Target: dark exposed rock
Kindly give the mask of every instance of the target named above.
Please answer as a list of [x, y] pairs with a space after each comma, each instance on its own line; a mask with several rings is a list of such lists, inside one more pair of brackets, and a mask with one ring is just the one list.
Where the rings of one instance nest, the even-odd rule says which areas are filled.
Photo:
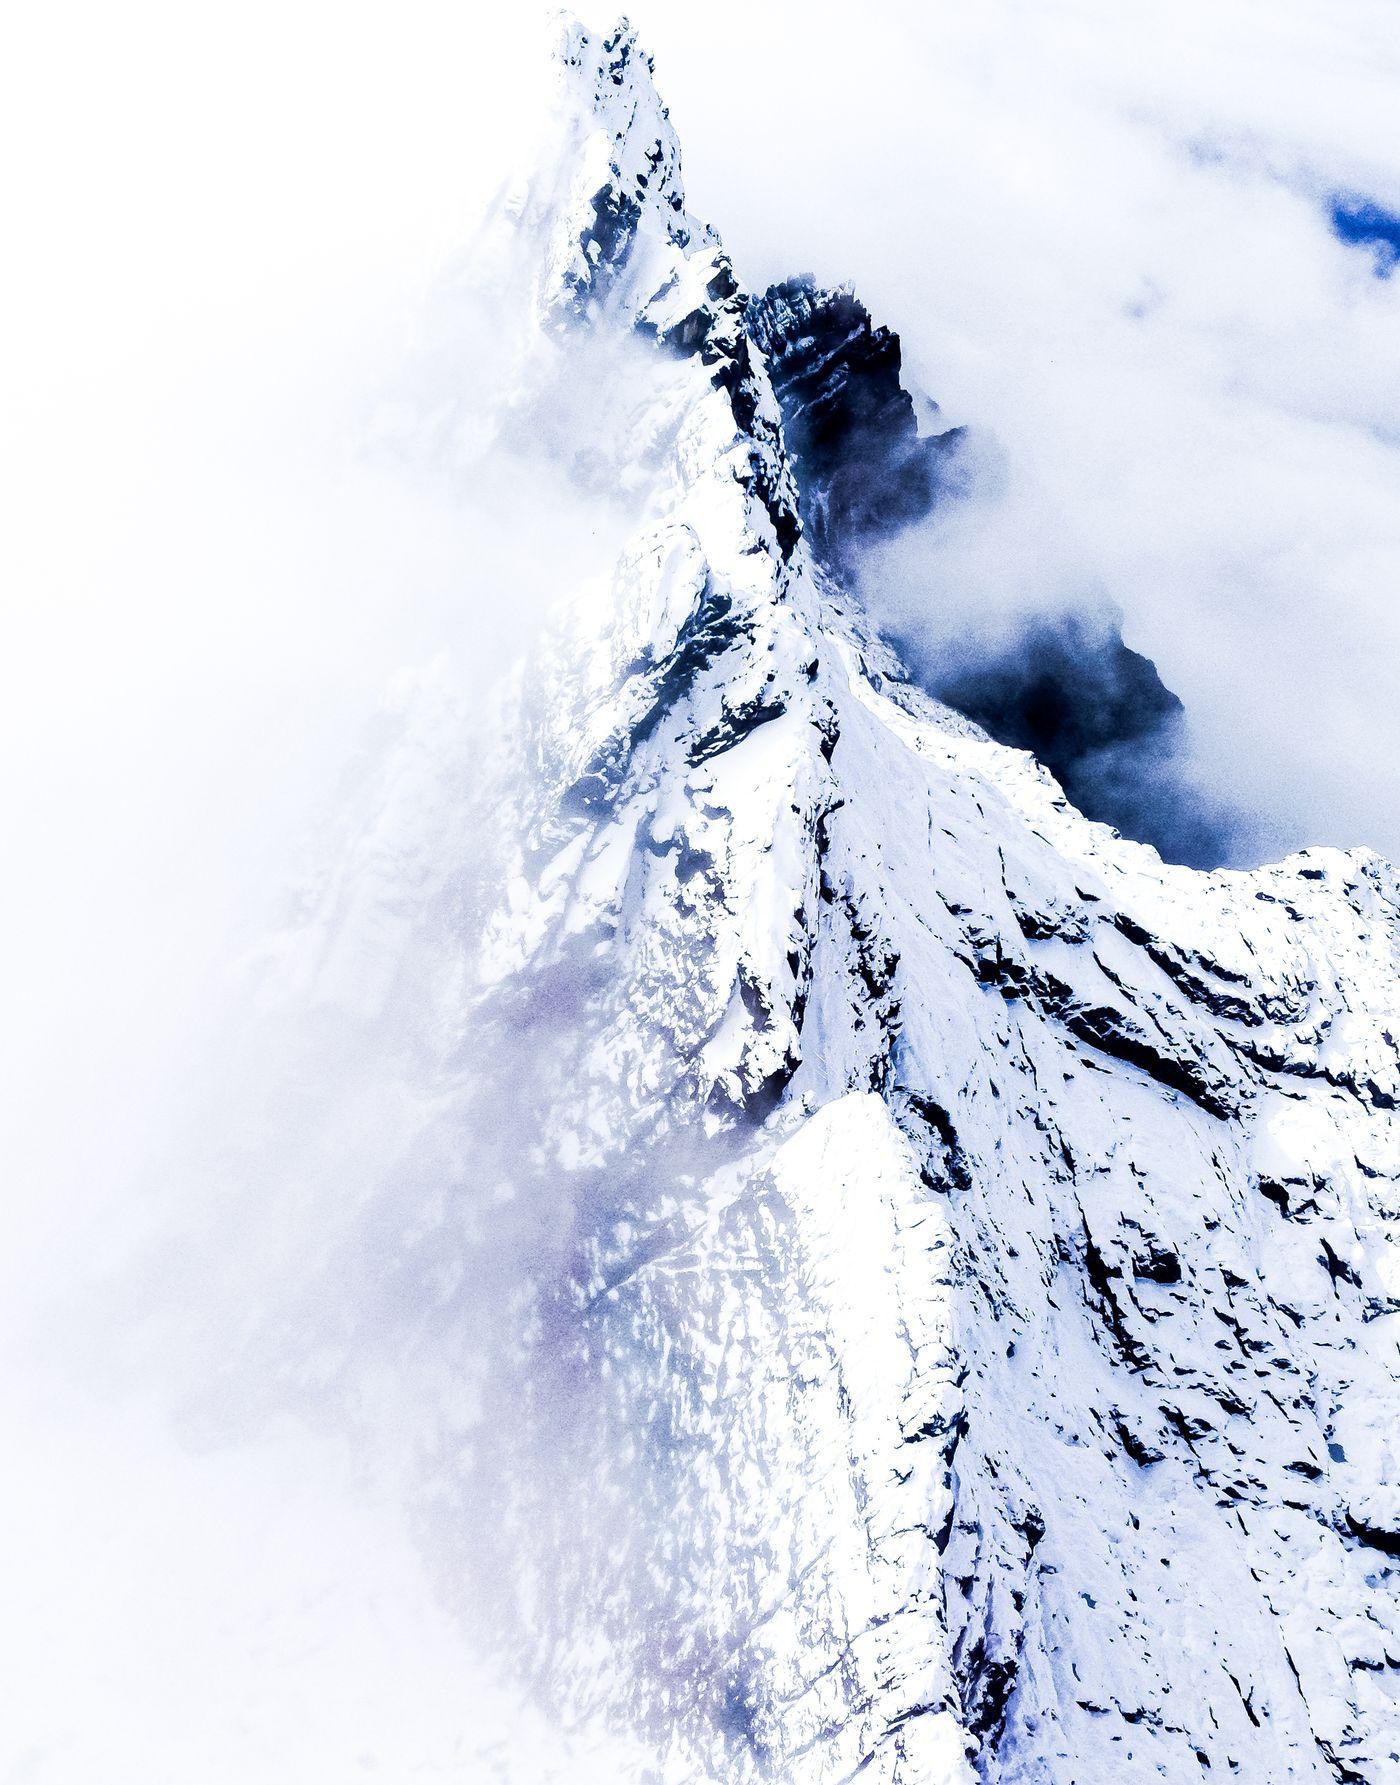
[[800, 510], [814, 551], [836, 571], [851, 571], [858, 547], [874, 538], [888, 537], [926, 516], [952, 472], [952, 454], [962, 430], [954, 429], [932, 437], [920, 436], [912, 398], [902, 385], [899, 335], [873, 323], [868, 311], [849, 289], [822, 290], [807, 276], [777, 284], [749, 304], [745, 325], [765, 357], [783, 415], [786, 442], [801, 493]]
[[1362, 1542], [1390, 1556], [1400, 1558], [1400, 1532], [1377, 1524], [1348, 1510], [1345, 1516], [1347, 1528]]
[[1005, 955], [998, 940], [979, 950], [975, 970], [980, 983], [997, 987], [1006, 999], [1029, 997], [1060, 1022], [1078, 1039], [1099, 1052], [1132, 1065], [1168, 1089], [1181, 1093], [1219, 1120], [1227, 1120], [1237, 1111], [1233, 1093], [1225, 1079], [1192, 1051], [1168, 1052], [1129, 1014], [1110, 1005], [1085, 1003], [1064, 980]]
[[1131, 942], [1145, 950], [1149, 957], [1186, 996], [1214, 1015], [1249, 1026], [1258, 1026], [1264, 1020], [1256, 1004], [1244, 996], [1222, 990], [1208, 981], [1204, 975], [1238, 984], [1243, 982], [1243, 976], [1231, 972], [1197, 953], [1189, 956], [1179, 948], [1169, 948], [1127, 914], [1119, 912], [1112, 917], [1113, 926]]
[[1182, 1279], [1182, 1271], [1178, 1255], [1169, 1248], [1159, 1244], [1150, 1246], [1147, 1251], [1134, 1259], [1134, 1274], [1137, 1279], [1164, 1285], [1179, 1283]]
[[1085, 1223], [1083, 1233], [1083, 1265], [1096, 1301], [1117, 1352], [1125, 1364], [1134, 1371], [1146, 1370], [1151, 1360], [1150, 1354], [1131, 1331], [1115, 1286], [1122, 1278], [1121, 1270], [1108, 1262]]
[[1012, 1655], [991, 1655], [985, 1640], [980, 1637], [965, 1650], [955, 1654], [954, 1667], [962, 1698], [965, 1726], [971, 1734], [980, 1739], [984, 1750], [994, 1751], [1004, 1729], [1010, 1701], [1018, 1676], [1018, 1660]]
[[1143, 1469], [1163, 1460], [1165, 1452], [1147, 1443], [1126, 1421], [1115, 1408], [1112, 1417], [1112, 1429], [1119, 1443], [1132, 1461]]
[[1104, 611], [1030, 616], [1008, 637], [949, 655], [940, 651], [924, 667], [923, 678], [934, 694], [980, 724], [996, 740], [1031, 752], [1055, 775], [1072, 803], [1088, 816], [1152, 844], [1171, 859], [1197, 866], [1216, 866], [1224, 854], [1226, 832], [1217, 818], [1184, 797], [1169, 764], [1181, 741], [1183, 709], [1150, 660], [1123, 642], [1118, 615]]
[[933, 1099], [925, 1094], [906, 1090], [908, 1104], [921, 1124], [936, 1138], [941, 1156], [934, 1175], [925, 1166], [925, 1181], [938, 1188], [950, 1187], [965, 1193], [972, 1185], [972, 1174], [949, 1113]]

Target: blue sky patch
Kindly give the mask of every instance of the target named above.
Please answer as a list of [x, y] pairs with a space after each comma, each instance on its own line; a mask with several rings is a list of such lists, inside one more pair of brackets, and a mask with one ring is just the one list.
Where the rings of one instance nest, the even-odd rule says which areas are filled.
[[1329, 201], [1329, 218], [1334, 233], [1346, 244], [1369, 248], [1373, 254], [1375, 275], [1382, 278], [1390, 276], [1400, 256], [1400, 216], [1374, 201], [1356, 194], [1334, 194]]

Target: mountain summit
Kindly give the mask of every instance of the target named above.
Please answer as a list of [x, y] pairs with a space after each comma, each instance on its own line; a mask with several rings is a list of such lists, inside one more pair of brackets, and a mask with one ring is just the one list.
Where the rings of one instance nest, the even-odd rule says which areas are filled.
[[[635, 503], [636, 522], [607, 587], [583, 592], [509, 688], [479, 757], [436, 691], [411, 712], [376, 808], [302, 939], [319, 1002], [360, 1033], [405, 1032], [436, 1075], [401, 1151], [425, 1207], [394, 1296], [470, 1389], [461, 1442], [440, 1445], [427, 1499], [453, 1533], [462, 1576], [558, 1729], [557, 1777], [571, 1779], [570, 1743], [602, 1728], [620, 1743], [610, 1776], [643, 1782], [1121, 1785], [1135, 1780], [1382, 1781], [1400, 1778], [1400, 1456], [1397, 1452], [1400, 884], [1367, 852], [1308, 851], [1257, 871], [1192, 872], [1078, 814], [1045, 768], [909, 683], [844, 579], [831, 523], [929, 497], [954, 444], [922, 441], [893, 390], [859, 425], [897, 450], [860, 483], [823, 476], [820, 438], [794, 443], [780, 398], [794, 329], [745, 291], [716, 234], [687, 214], [676, 138], [634, 34], [563, 29], [554, 157], [509, 196], [493, 231], [532, 267], [530, 344], [515, 387], [519, 421], [547, 387], [607, 384], [592, 473]], [[889, 353], [846, 297], [825, 306], [889, 387]], [[467, 804], [484, 857], [468, 878], [459, 855]], [[817, 396], [839, 418], [851, 353]], [[497, 1751], [496, 1774], [532, 1785], [542, 1772]]]

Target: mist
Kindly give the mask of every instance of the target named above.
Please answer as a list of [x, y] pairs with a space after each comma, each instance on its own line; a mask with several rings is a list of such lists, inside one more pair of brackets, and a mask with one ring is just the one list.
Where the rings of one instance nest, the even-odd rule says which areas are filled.
[[[481, 1619], [447, 1590], [456, 1543], [425, 1515], [424, 1431], [458, 1435], [471, 1423], [473, 1382], [424, 1282], [460, 1269], [481, 1212], [462, 1151], [463, 1063], [412, 998], [440, 993], [464, 947], [453, 918], [490, 851], [473, 780], [498, 687], [551, 608], [609, 570], [634, 516], [625, 495], [589, 480], [608, 365], [553, 403], [508, 389], [525, 293], [473, 280], [472, 243], [536, 105], [546, 38], [456, 25], [457, 68], [430, 53], [440, 14], [371, 23], [339, 39], [318, 15], [190, 19], [162, 9], [66, 32], [35, 20], [6, 128], [48, 162], [45, 182], [21, 193], [25, 278], [6, 292], [5, 780], [13, 864], [3, 891], [9, 1018], [4, 1031], [3, 1401], [15, 1466], [4, 1488], [5, 1655], [15, 1709], [0, 1737], [0, 1777], [37, 1780], [214, 1779], [478, 1775], [502, 1755], [554, 1777], [558, 1737], [502, 1678]], [[399, 869], [414, 850], [429, 880], [420, 912], [338, 904], [336, 864]], [[480, 418], [514, 399], [515, 434], [483, 439]], [[524, 1260], [493, 1251], [506, 1307]], [[568, 1776], [593, 1776], [587, 1733], [571, 1746]], [[451, 1187], [465, 1206], [446, 1234], [440, 1205]]]

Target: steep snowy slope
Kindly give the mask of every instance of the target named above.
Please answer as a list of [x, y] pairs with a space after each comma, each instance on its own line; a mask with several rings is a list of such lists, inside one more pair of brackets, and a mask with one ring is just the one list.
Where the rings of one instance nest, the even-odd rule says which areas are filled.
[[[416, 1184], [424, 1212], [394, 1279], [471, 1406], [455, 1436], [423, 1434], [431, 1517], [459, 1532], [464, 1603], [490, 1614], [558, 1726], [563, 1779], [572, 1729], [607, 1724], [624, 1734], [640, 1780], [1046, 1782], [1400, 1780], [1400, 1443], [1397, 1433], [1400, 884], [1372, 855], [1313, 850], [1257, 872], [1192, 873], [1078, 816], [1043, 769], [913, 689], [804, 537], [778, 409], [739, 283], [715, 235], [686, 213], [675, 137], [632, 33], [563, 36], [559, 141], [495, 224], [483, 270], [526, 269], [533, 308], [502, 427], [526, 434], [543, 392], [607, 373], [591, 477], [634, 494], [641, 518], [609, 586], [584, 593], [504, 696], [488, 758], [441, 686], [419, 692], [318, 911], [286, 948], [312, 998], [348, 1028], [394, 1034], [439, 1077], [430, 1147], [402, 1116], [396, 1182]], [[483, 1775], [533, 1781], [541, 1764], [498, 1751]]]

